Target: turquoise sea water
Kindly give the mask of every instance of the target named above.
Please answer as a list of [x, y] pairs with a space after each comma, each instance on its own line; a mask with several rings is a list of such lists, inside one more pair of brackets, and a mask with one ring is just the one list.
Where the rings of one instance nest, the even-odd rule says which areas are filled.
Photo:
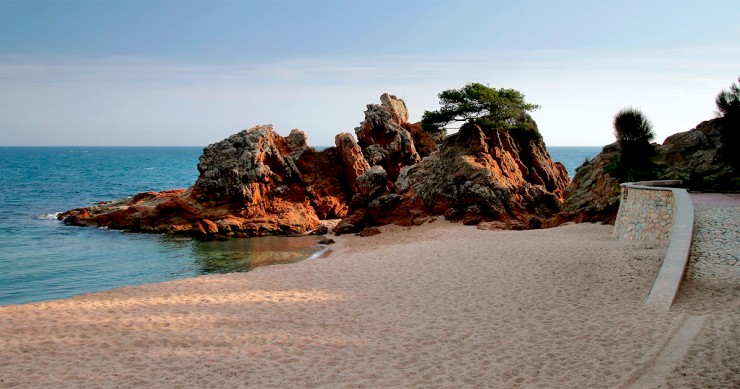
[[[191, 186], [197, 177], [197, 161], [203, 149], [199, 147], [0, 147], [0, 305], [50, 300], [123, 286], [164, 281], [212, 273], [250, 270], [255, 264], [292, 262], [309, 257], [317, 251], [316, 237], [296, 238], [273, 237], [211, 242], [197, 242], [189, 238], [127, 233], [102, 229], [65, 226], [56, 220], [55, 213], [101, 201], [106, 201], [133, 195], [143, 191], [157, 191]], [[564, 163], [572, 176], [576, 167], [599, 152], [601, 147], [549, 147], [552, 158]]]
[[589, 160], [601, 152], [604, 146], [551, 146], [546, 148], [554, 161], [563, 163], [567, 170], [570, 178], [572, 180], [575, 174], [577, 168], [581, 166], [587, 160]]

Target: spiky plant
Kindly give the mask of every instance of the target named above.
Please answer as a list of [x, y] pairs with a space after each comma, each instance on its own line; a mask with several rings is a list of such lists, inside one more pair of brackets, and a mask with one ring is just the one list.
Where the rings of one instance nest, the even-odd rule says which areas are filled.
[[634, 108], [630, 107], [619, 111], [615, 116], [613, 123], [615, 131], [615, 135], [620, 144], [627, 142], [641, 142], [648, 143], [653, 139], [655, 135], [652, 130], [652, 124], [642, 112]]
[[722, 144], [720, 148], [720, 155], [736, 172], [740, 173], [740, 154], [736, 151], [740, 143], [740, 88], [737, 84], [733, 83], [728, 90], [722, 90], [717, 96], [715, 100], [717, 108], [717, 114], [721, 127], [720, 132], [722, 140]]
[[[740, 88], [737, 84], [733, 83], [728, 90], [722, 90], [717, 96], [715, 100], [717, 111], [716, 113], [718, 117], [725, 117], [729, 115], [740, 115]], [[740, 83], [740, 78], [738, 80]]]
[[652, 130], [652, 124], [642, 112], [634, 108], [631, 107], [620, 110], [614, 117], [613, 124], [617, 140], [620, 147], [621, 163], [624, 169], [621, 179], [630, 181], [649, 178], [649, 171], [654, 150], [650, 142], [656, 136]]

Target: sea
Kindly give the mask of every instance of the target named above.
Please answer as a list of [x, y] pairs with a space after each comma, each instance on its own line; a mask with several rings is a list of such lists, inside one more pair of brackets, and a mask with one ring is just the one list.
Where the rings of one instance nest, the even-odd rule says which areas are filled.
[[[57, 299], [124, 286], [160, 282], [208, 274], [249, 271], [257, 266], [294, 262], [315, 257], [321, 250], [317, 237], [263, 237], [204, 242], [178, 236], [130, 233], [99, 228], [66, 226], [55, 218], [59, 212], [89, 205], [96, 202], [118, 199], [146, 191], [158, 191], [192, 186], [198, 176], [197, 165], [203, 147], [0, 147], [0, 305], [19, 304]], [[601, 147], [547, 147], [554, 161], [563, 162], [572, 178], [577, 167], [600, 152]]]

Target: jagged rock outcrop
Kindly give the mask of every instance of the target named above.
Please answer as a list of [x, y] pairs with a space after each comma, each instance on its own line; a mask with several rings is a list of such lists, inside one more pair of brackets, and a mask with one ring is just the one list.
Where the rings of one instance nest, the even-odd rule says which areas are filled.
[[366, 172], [370, 167], [363, 155], [362, 150], [350, 133], [341, 133], [335, 136], [335, 144], [338, 150], [343, 168], [345, 177], [348, 184], [353, 193], [358, 192], [357, 178]]
[[258, 126], [238, 133], [205, 148], [198, 165], [199, 177], [191, 189], [156, 193], [142, 193], [131, 198], [92, 206], [63, 213], [59, 217], [69, 224], [103, 226], [134, 231], [183, 233], [203, 237], [250, 236], [305, 233], [317, 227], [320, 219], [345, 217], [350, 197], [350, 189], [343, 177], [341, 155], [338, 149], [332, 148], [319, 152], [307, 145], [305, 133], [294, 129], [287, 138], [276, 134], [271, 126]]
[[[714, 119], [701, 123], [692, 130], [674, 134], [665, 139], [662, 145], [653, 144], [654, 152], [652, 167], [641, 173], [646, 179], [663, 180], [682, 180], [690, 190], [740, 190], [740, 174], [722, 158], [722, 151], [726, 146], [723, 140], [722, 131], [738, 131], [738, 128], [724, 128], [722, 119]], [[616, 218], [620, 199], [620, 153], [618, 144], [614, 143], [604, 147], [601, 153], [578, 168], [571, 184], [565, 192], [565, 201], [561, 212], [545, 224], [552, 227], [568, 221], [581, 222], [602, 222], [613, 224]]]
[[616, 169], [619, 158], [619, 150], [617, 142], [604, 147], [601, 153], [579, 167], [569, 187], [565, 190], [564, 197], [563, 211], [544, 224], [548, 226], [556, 226], [569, 221], [580, 223], [585, 222], [600, 222], [613, 224], [616, 218], [620, 200], [620, 180], [609, 173]]
[[735, 151], [740, 144], [730, 145], [725, 144], [726, 138], [722, 136], [724, 131], [740, 132], [740, 127], [727, 128], [734, 123], [720, 119], [713, 119], [699, 124], [692, 130], [675, 134], [668, 137], [661, 146], [657, 147], [654, 162], [656, 169], [656, 179], [683, 180], [691, 190], [740, 190], [740, 172], [724, 159], [723, 153], [728, 147]]
[[395, 180], [398, 176], [402, 167], [415, 164], [421, 160], [409, 131], [405, 130], [402, 126], [408, 119], [408, 114], [404, 101], [384, 93], [381, 97], [381, 104], [369, 104], [365, 113], [365, 120], [355, 130], [359, 144], [368, 163], [372, 166], [381, 166], [388, 172], [390, 180]]
[[542, 142], [534, 139], [518, 140], [506, 131], [485, 129], [473, 124], [465, 124], [457, 134], [449, 136], [439, 150], [418, 163], [403, 167], [395, 182], [381, 166], [375, 166], [360, 178], [365, 189], [353, 198], [349, 216], [337, 226], [338, 233], [356, 231], [366, 226], [392, 223], [404, 225], [421, 224], [431, 216], [442, 215], [451, 220], [471, 224], [490, 221], [499, 221], [501, 226], [509, 228], [538, 228], [545, 219], [560, 211], [563, 192], [569, 183], [567, 173], [562, 164], [552, 162]]
[[418, 224], [438, 215], [468, 224], [497, 221], [497, 226], [508, 228], [538, 228], [544, 219], [559, 211], [569, 176], [560, 163], [553, 163], [532, 123], [536, 136], [517, 134], [467, 124], [456, 134], [446, 137], [443, 131], [426, 132], [419, 123], [408, 123], [408, 113], [404, 101], [384, 93], [379, 104], [368, 105], [363, 122], [355, 130], [357, 141], [350, 133], [340, 133], [335, 138], [335, 146], [322, 151], [308, 147], [305, 133], [294, 129], [286, 138], [278, 135], [271, 126], [259, 126], [238, 133], [205, 148], [198, 164], [199, 176], [194, 185], [186, 190], [141, 193], [133, 197], [69, 211], [59, 216], [68, 224], [102, 226], [135, 231], [184, 233], [203, 238], [307, 233], [317, 228], [321, 219], [342, 218], [335, 228], [336, 233], [358, 232], [368, 227], [392, 223], [403, 225]]

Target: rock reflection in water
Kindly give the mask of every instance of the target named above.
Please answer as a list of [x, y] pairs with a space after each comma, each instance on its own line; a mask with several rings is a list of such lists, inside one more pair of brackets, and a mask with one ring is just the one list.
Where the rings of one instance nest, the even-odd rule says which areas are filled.
[[193, 242], [193, 260], [200, 274], [205, 274], [239, 272], [246, 272], [256, 267], [275, 264], [296, 262], [305, 259], [318, 252], [321, 248], [317, 243], [320, 238], [316, 236], [292, 237], [268, 236], [270, 237], [243, 238], [218, 241]]

